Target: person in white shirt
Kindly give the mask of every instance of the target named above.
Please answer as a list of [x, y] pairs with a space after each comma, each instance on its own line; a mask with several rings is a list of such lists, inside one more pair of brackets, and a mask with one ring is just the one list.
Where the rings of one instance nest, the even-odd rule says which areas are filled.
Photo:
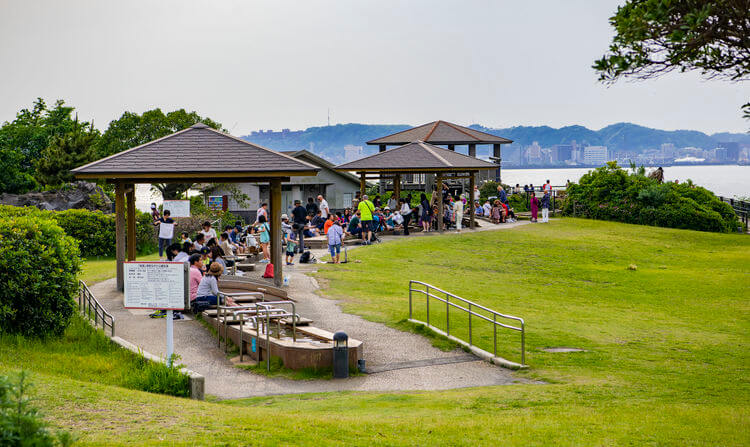
[[478, 186], [474, 186], [473, 196], [473, 200], [476, 202], [480, 200], [480, 192]]
[[209, 221], [205, 221], [202, 226], [202, 230], [199, 232], [204, 235], [206, 243], [212, 239], [216, 239], [217, 237], [216, 231], [212, 228], [211, 224]]
[[552, 189], [549, 178], [543, 186], [543, 192], [551, 193]]
[[459, 200], [456, 200], [453, 204], [453, 210], [455, 223], [457, 232], [460, 232], [462, 227], [462, 222], [464, 209], [464, 205], [463, 201], [465, 198], [464, 194], [461, 194]]
[[398, 203], [396, 198], [392, 195], [389, 199], [387, 203], [388, 208], [389, 208], [392, 210], [397, 210], [397, 207]]
[[318, 195], [317, 200], [318, 198], [319, 204], [319, 208], [321, 212], [321, 217], [323, 220], [327, 219], [330, 212], [329, 206], [327, 201], [326, 201], [322, 195]]
[[404, 233], [405, 237], [409, 235], [409, 231], [408, 226], [412, 216], [412, 211], [411, 204], [406, 201], [408, 200], [404, 198], [400, 198], [399, 201], [401, 204], [400, 215], [403, 219]]
[[484, 216], [489, 218], [490, 216], [491, 218], [491, 211], [492, 207], [490, 204], [489, 200], [488, 199], [482, 207], [484, 210]]
[[258, 223], [259, 219], [261, 215], [265, 216], [267, 221], [268, 221], [268, 214], [267, 212], [268, 204], [263, 202], [256, 212], [256, 219], [255, 223]]

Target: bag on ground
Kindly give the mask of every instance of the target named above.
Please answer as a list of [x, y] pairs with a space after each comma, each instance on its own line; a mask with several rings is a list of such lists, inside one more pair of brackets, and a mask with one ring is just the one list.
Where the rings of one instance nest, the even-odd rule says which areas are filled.
[[272, 263], [268, 263], [270, 264], [267, 264], [264, 272], [262, 276], [264, 278], [274, 278], [274, 267]]

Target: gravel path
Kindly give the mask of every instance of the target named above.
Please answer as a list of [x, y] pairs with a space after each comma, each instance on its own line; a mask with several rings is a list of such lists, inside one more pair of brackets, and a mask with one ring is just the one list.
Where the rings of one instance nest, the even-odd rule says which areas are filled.
[[[331, 331], [344, 330], [350, 337], [364, 342], [364, 357], [368, 368], [379, 372], [342, 380], [292, 380], [280, 378], [268, 378], [234, 367], [217, 345], [216, 338], [199, 322], [192, 320], [174, 321], [174, 351], [180, 355], [182, 364], [206, 377], [206, 393], [224, 399], [280, 394], [351, 390], [372, 391], [434, 390], [476, 386], [500, 385], [521, 382], [510, 371], [479, 360], [473, 360], [462, 351], [445, 352], [433, 347], [426, 338], [365, 320], [359, 316], [343, 313], [335, 301], [320, 297], [315, 293], [318, 288], [316, 281], [306, 274], [317, 269], [314, 265], [294, 265], [284, 271], [290, 276], [289, 295], [297, 301], [298, 314], [314, 320], [313, 325]], [[154, 354], [163, 356], [165, 352], [165, 323], [163, 319], [152, 319], [147, 316], [150, 311], [123, 309], [123, 294], [116, 292], [116, 280], [112, 279], [91, 286], [91, 291], [116, 318], [116, 335], [133, 343]], [[527, 222], [496, 226], [489, 224], [477, 231], [492, 229], [509, 229]], [[385, 243], [404, 236], [385, 237]], [[314, 254], [319, 258], [325, 253], [321, 250]], [[261, 274], [254, 272], [253, 277]]]

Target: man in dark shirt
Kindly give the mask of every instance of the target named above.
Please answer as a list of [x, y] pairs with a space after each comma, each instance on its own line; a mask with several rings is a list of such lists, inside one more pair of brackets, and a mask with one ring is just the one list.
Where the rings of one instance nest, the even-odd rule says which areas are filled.
[[301, 200], [294, 200], [295, 207], [292, 211], [293, 223], [297, 224], [298, 247], [299, 253], [304, 253], [304, 235], [305, 227], [307, 223], [307, 212], [306, 208], [301, 206]]
[[318, 230], [322, 230], [325, 223], [325, 219], [322, 218], [322, 213], [319, 209], [316, 214], [314, 216], [311, 221], [311, 225], [318, 229]]
[[308, 215], [310, 215], [315, 216], [319, 210], [319, 207], [312, 197], [308, 197], [308, 202], [306, 206], [306, 211]]

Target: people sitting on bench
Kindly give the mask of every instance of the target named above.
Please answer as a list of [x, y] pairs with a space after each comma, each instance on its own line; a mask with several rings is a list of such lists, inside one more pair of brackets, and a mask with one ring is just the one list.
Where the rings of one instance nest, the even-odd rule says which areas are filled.
[[359, 209], [351, 219], [347, 228], [346, 233], [355, 237], [362, 238], [363, 234], [363, 230], [361, 220], [361, 214]]

